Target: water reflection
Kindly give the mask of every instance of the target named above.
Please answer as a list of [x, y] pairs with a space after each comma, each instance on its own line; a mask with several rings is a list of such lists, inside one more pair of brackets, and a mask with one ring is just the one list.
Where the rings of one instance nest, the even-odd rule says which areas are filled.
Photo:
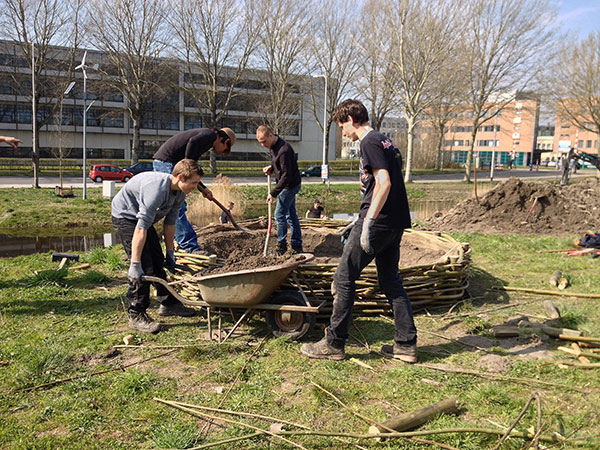
[[[418, 201], [411, 201], [409, 207], [410, 205], [411, 220], [424, 220], [430, 217], [437, 212], [446, 213], [457, 204], [457, 201], [451, 200], [422, 200]], [[353, 220], [358, 213], [335, 213], [329, 216], [334, 219]]]
[[[83, 252], [88, 251], [95, 247], [106, 246], [107, 242], [112, 244], [116, 243], [116, 237], [112, 233], [108, 233], [103, 236], [33, 236], [13, 236], [0, 234], [0, 257], [12, 257], [37, 253], [43, 253], [51, 251], [66, 252]], [[106, 235], [110, 236], [107, 241]]]

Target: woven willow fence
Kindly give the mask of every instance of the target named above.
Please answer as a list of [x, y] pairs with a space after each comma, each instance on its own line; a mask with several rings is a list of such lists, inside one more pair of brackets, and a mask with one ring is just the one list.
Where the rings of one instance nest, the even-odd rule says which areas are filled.
[[[418, 243], [419, 247], [437, 250], [442, 255], [437, 261], [428, 264], [400, 267], [399, 272], [414, 310], [418, 311], [434, 305], [445, 305], [454, 304], [465, 296], [465, 292], [469, 285], [469, 277], [471, 258], [471, 249], [469, 244], [458, 242], [451, 237], [442, 233], [406, 230], [403, 238]], [[331, 287], [337, 264], [308, 263], [300, 266], [296, 272], [305, 293], [315, 307], [325, 301], [320, 314], [327, 317], [331, 311], [333, 298]], [[358, 314], [367, 315], [392, 314], [391, 308], [384, 294], [379, 289], [375, 265], [373, 263], [364, 269], [356, 285], [356, 299], [354, 309]], [[174, 286], [189, 300], [201, 300], [199, 290], [193, 280], [185, 281], [190, 275], [210, 266], [223, 266], [227, 261], [220, 258], [210, 260], [209, 257], [176, 252], [177, 263], [186, 267], [187, 271], [178, 271], [174, 278], [181, 281]], [[306, 227], [314, 226], [340, 229], [348, 223], [344, 220], [330, 219], [301, 219], [301, 226]], [[279, 289], [295, 288], [295, 284], [290, 277]]]

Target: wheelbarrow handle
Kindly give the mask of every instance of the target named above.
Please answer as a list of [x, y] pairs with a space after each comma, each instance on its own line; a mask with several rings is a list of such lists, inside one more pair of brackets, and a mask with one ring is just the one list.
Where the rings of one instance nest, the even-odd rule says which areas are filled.
[[142, 275], [142, 281], [157, 283], [161, 285], [166, 288], [169, 292], [171, 294], [178, 300], [182, 303], [191, 306], [199, 306], [197, 302], [191, 301], [180, 295], [168, 282], [161, 278], [155, 277], [156, 276]]

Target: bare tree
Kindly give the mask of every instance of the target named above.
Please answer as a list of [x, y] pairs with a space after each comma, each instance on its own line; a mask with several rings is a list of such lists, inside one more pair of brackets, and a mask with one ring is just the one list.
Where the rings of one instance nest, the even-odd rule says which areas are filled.
[[[0, 35], [15, 42], [20, 51], [19, 57], [23, 56], [34, 77], [27, 77], [17, 72], [12, 75], [12, 81], [18, 91], [29, 96], [36, 114], [32, 119], [34, 136], [39, 136], [41, 128], [51, 122], [58, 109], [73, 74], [75, 52], [80, 40], [79, 25], [79, 16], [82, 0], [65, 2], [61, 0], [0, 0]], [[39, 140], [35, 139], [32, 151], [33, 187], [39, 188]]]
[[398, 74], [390, 57], [391, 53], [391, 35], [385, 27], [380, 25], [385, 22], [385, 12], [386, 0], [369, 0], [364, 4], [361, 14], [361, 25], [358, 30], [360, 51], [357, 59], [358, 69], [352, 83], [359, 97], [364, 98], [369, 107], [371, 123], [375, 129], [380, 130], [384, 119], [390, 112], [399, 110], [401, 106], [401, 98], [395, 95], [394, 88], [399, 83]]
[[90, 0], [88, 20], [88, 27], [92, 45], [106, 54], [108, 61], [107, 67], [100, 67], [106, 85], [120, 92], [127, 101], [127, 109], [133, 125], [133, 139], [131, 151], [131, 159], [133, 164], [137, 163], [140, 144], [140, 130], [148, 104], [156, 101], [158, 97], [167, 96], [173, 84], [173, 78], [177, 72], [169, 61], [160, 58], [167, 45], [165, 7], [162, 0]]
[[[570, 120], [573, 124], [582, 129], [596, 133], [600, 130], [600, 32], [593, 32], [580, 42], [568, 41], [562, 46], [560, 54], [563, 63], [553, 65], [553, 74], [550, 78], [552, 86], [550, 98], [554, 100], [560, 117]], [[572, 64], [564, 63], [564, 61], [572, 61], [577, 62]]]
[[388, 30], [392, 37], [392, 50], [391, 55], [394, 70], [398, 73], [399, 83], [395, 89], [397, 95], [402, 97], [403, 109], [407, 122], [407, 153], [405, 169], [405, 182], [412, 182], [413, 153], [414, 149], [415, 127], [421, 118], [423, 112], [429, 110], [440, 94], [435, 88], [440, 74], [455, 50], [460, 37], [456, 24], [461, 5], [450, 0], [403, 0], [395, 1], [391, 0], [387, 8]]
[[457, 58], [447, 62], [437, 75], [433, 88], [438, 92], [434, 98], [429, 109], [426, 113], [429, 124], [435, 132], [436, 146], [436, 157], [435, 168], [441, 171], [443, 167], [442, 149], [444, 145], [444, 141], [449, 128], [457, 114], [462, 109], [460, 103], [465, 98], [466, 90], [466, 85], [464, 81], [466, 77], [463, 69], [459, 62], [461, 57], [457, 55]]
[[[209, 127], [217, 127], [232, 104], [232, 99], [241, 95], [240, 82], [245, 76], [249, 59], [256, 46], [257, 36], [253, 0], [181, 0], [177, 11], [175, 11], [171, 22], [177, 37], [177, 55], [183, 59], [186, 67], [184, 85], [185, 95], [190, 95]], [[210, 165], [212, 173], [216, 173], [216, 156], [214, 150], [210, 150]]]
[[307, 51], [308, 45], [314, 31], [311, 26], [313, 2], [308, 0], [257, 0], [257, 11], [260, 11], [259, 45], [257, 49], [257, 64], [262, 70], [258, 75], [263, 79], [268, 94], [264, 97], [264, 102], [259, 107], [262, 120], [270, 125], [276, 133], [283, 135], [287, 133], [295, 126], [302, 107], [302, 87], [303, 80], [297, 75], [303, 73], [304, 68], [302, 64], [303, 54]]
[[[347, 92], [349, 84], [358, 68], [357, 59], [353, 52], [348, 51], [354, 44], [355, 40], [353, 34], [348, 32], [356, 22], [354, 17], [346, 10], [338, 5], [329, 3], [320, 3], [314, 12], [315, 16], [312, 27], [314, 31], [310, 43], [307, 64], [309, 75], [309, 91], [311, 95], [313, 114], [318, 124], [325, 134], [325, 146], [324, 163], [327, 164], [329, 159], [329, 138], [334, 110]], [[326, 78], [327, 93], [321, 88], [322, 84], [315, 84], [314, 75]], [[327, 110], [325, 115], [323, 114], [324, 106], [324, 93], [327, 97]]]
[[473, 154], [478, 128], [484, 123], [493, 119], [505, 106], [514, 101], [521, 92], [531, 86], [545, 62], [550, 57], [555, 31], [547, 25], [552, 22], [555, 13], [552, 3], [548, 0], [471, 0], [462, 7], [469, 12], [468, 19], [465, 24], [466, 36], [461, 54], [465, 57], [467, 71], [468, 95], [465, 102], [472, 113], [472, 135], [465, 168], [465, 181], [470, 181]]

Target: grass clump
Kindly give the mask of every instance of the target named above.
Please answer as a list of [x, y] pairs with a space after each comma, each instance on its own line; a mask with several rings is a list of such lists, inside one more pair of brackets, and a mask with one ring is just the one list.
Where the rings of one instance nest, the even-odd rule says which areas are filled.
[[199, 442], [198, 428], [196, 426], [177, 423], [170, 423], [158, 426], [152, 431], [151, 440], [155, 447], [159, 449], [186, 449], [196, 446]]

